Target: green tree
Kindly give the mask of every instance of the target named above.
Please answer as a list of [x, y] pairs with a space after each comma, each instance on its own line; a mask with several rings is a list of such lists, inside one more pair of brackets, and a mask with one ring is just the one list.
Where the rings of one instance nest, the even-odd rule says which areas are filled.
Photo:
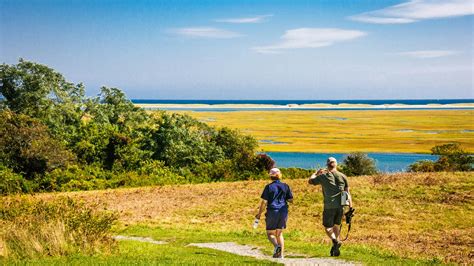
[[[234, 164], [234, 169], [242, 171], [250, 171], [254, 172], [258, 169], [257, 164], [258, 160], [255, 154], [258, 146], [257, 141], [252, 137], [248, 135], [243, 135], [237, 130], [224, 127], [219, 129], [213, 140], [216, 144], [216, 145], [222, 149], [226, 158], [231, 160]], [[263, 170], [260, 167], [259, 170]]]
[[154, 132], [153, 137], [156, 149], [152, 158], [165, 162], [166, 166], [177, 167], [192, 167], [205, 162], [215, 162], [224, 159], [224, 153], [221, 147], [217, 146], [212, 140], [216, 135], [216, 131], [211, 127], [187, 115], [175, 114], [167, 114], [163, 114], [159, 123], [158, 129]]
[[0, 111], [0, 163], [14, 170], [14, 172], [24, 175], [28, 179], [32, 179], [54, 169], [64, 167], [75, 160], [74, 155], [70, 152], [58, 141], [52, 138], [49, 133], [47, 127], [37, 120], [21, 114], [16, 114], [10, 111]]
[[374, 160], [364, 153], [358, 152], [348, 154], [346, 157], [345, 157], [341, 166], [341, 170], [347, 175], [349, 176], [372, 175], [377, 173], [377, 169]]
[[89, 117], [80, 127], [80, 139], [74, 147], [80, 159], [89, 163], [96, 162], [100, 162], [105, 168], [110, 170], [114, 168], [131, 170], [139, 168], [141, 162], [150, 159], [153, 152], [153, 147], [150, 140], [155, 121], [142, 109], [136, 106], [127, 98], [123, 92], [116, 88], [101, 87], [101, 92], [98, 97], [88, 100], [86, 111]]
[[75, 131], [80, 123], [81, 119], [84, 114], [84, 87], [81, 83], [75, 84], [66, 81], [63, 76], [47, 66], [20, 59], [18, 64], [14, 65], [4, 64], [0, 65], [0, 93], [4, 98], [2, 106], [3, 109], [7, 108], [12, 111], [19, 114], [25, 114], [31, 117], [38, 119], [48, 126], [51, 133], [67, 144], [67, 140], [74, 137]]

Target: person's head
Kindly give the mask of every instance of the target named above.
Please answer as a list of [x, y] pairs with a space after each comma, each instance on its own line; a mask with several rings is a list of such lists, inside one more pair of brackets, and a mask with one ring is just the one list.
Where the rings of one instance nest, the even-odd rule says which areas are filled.
[[269, 171], [269, 175], [272, 180], [280, 180], [282, 176], [281, 171], [277, 168], [273, 168]]
[[333, 157], [329, 157], [327, 160], [327, 166], [329, 170], [332, 170], [337, 168], [337, 160]]

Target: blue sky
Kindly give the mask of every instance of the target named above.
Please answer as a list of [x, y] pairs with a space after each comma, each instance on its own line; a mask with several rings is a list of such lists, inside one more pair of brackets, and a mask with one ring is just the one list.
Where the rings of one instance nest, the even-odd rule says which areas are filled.
[[102, 85], [122, 88], [130, 98], [190, 99], [377, 99], [474, 98], [473, 63], [473, 0], [363, 1], [315, 1], [170, 1], [102, 1], [0, 0], [0, 61], [11, 64], [22, 58], [49, 65], [65, 75], [71, 81], [85, 83], [88, 95], [94, 95]]

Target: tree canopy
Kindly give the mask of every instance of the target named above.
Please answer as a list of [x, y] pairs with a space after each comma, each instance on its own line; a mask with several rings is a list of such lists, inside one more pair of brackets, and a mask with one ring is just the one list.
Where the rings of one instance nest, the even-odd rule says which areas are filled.
[[[74, 184], [83, 188], [93, 188], [98, 184], [111, 186], [160, 183], [186, 180], [186, 182], [247, 179], [252, 175], [260, 175], [265, 167], [258, 163], [256, 152], [258, 146], [255, 139], [236, 130], [212, 127], [187, 115], [159, 111], [150, 113], [134, 105], [119, 88], [102, 87], [96, 97], [87, 97], [82, 83], [75, 84], [66, 80], [63, 75], [44, 65], [20, 59], [18, 63], [12, 65], [4, 64], [0, 65], [0, 93], [3, 99], [0, 105], [0, 163], [3, 172], [11, 175], [20, 175], [27, 180], [41, 180], [42, 186], [37, 186], [34, 190], [49, 190], [74, 189]], [[150, 166], [161, 169], [149, 172]]]

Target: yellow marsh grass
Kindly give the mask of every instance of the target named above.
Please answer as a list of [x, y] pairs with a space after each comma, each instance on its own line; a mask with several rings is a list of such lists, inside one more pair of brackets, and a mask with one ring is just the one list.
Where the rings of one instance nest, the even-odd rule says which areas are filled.
[[225, 112], [209, 112], [175, 111], [181, 113], [186, 113], [198, 119], [211, 125], [235, 128], [252, 135], [260, 141], [267, 141], [282, 142], [285, 144], [260, 143], [260, 147], [265, 151], [318, 152], [350, 152], [354, 151], [373, 152], [405, 152], [428, 153], [433, 146], [452, 142], [460, 143], [468, 152], [474, 152], [474, 110], [337, 110], [333, 111], [247, 111]]
[[[349, 178], [356, 211], [353, 229], [348, 245], [368, 244], [387, 249], [402, 257], [423, 258], [441, 257], [446, 262], [452, 262], [473, 264], [472, 245], [474, 238], [474, 194], [474, 173], [409, 173], [353, 177]], [[121, 224], [144, 224], [182, 230], [203, 230], [209, 233], [216, 232], [239, 232], [250, 231], [261, 192], [268, 180], [225, 183], [199, 184], [82, 192], [68, 192], [68, 196], [81, 199], [92, 204], [101, 203], [109, 210], [118, 211]], [[310, 242], [327, 242], [321, 223], [322, 215], [322, 195], [320, 187], [308, 185], [306, 179], [287, 180], [283, 177], [293, 190], [295, 198], [290, 210], [287, 233], [292, 236], [289, 241]], [[58, 194], [42, 194], [34, 197], [54, 199]], [[229, 194], [229, 187], [233, 192]]]

